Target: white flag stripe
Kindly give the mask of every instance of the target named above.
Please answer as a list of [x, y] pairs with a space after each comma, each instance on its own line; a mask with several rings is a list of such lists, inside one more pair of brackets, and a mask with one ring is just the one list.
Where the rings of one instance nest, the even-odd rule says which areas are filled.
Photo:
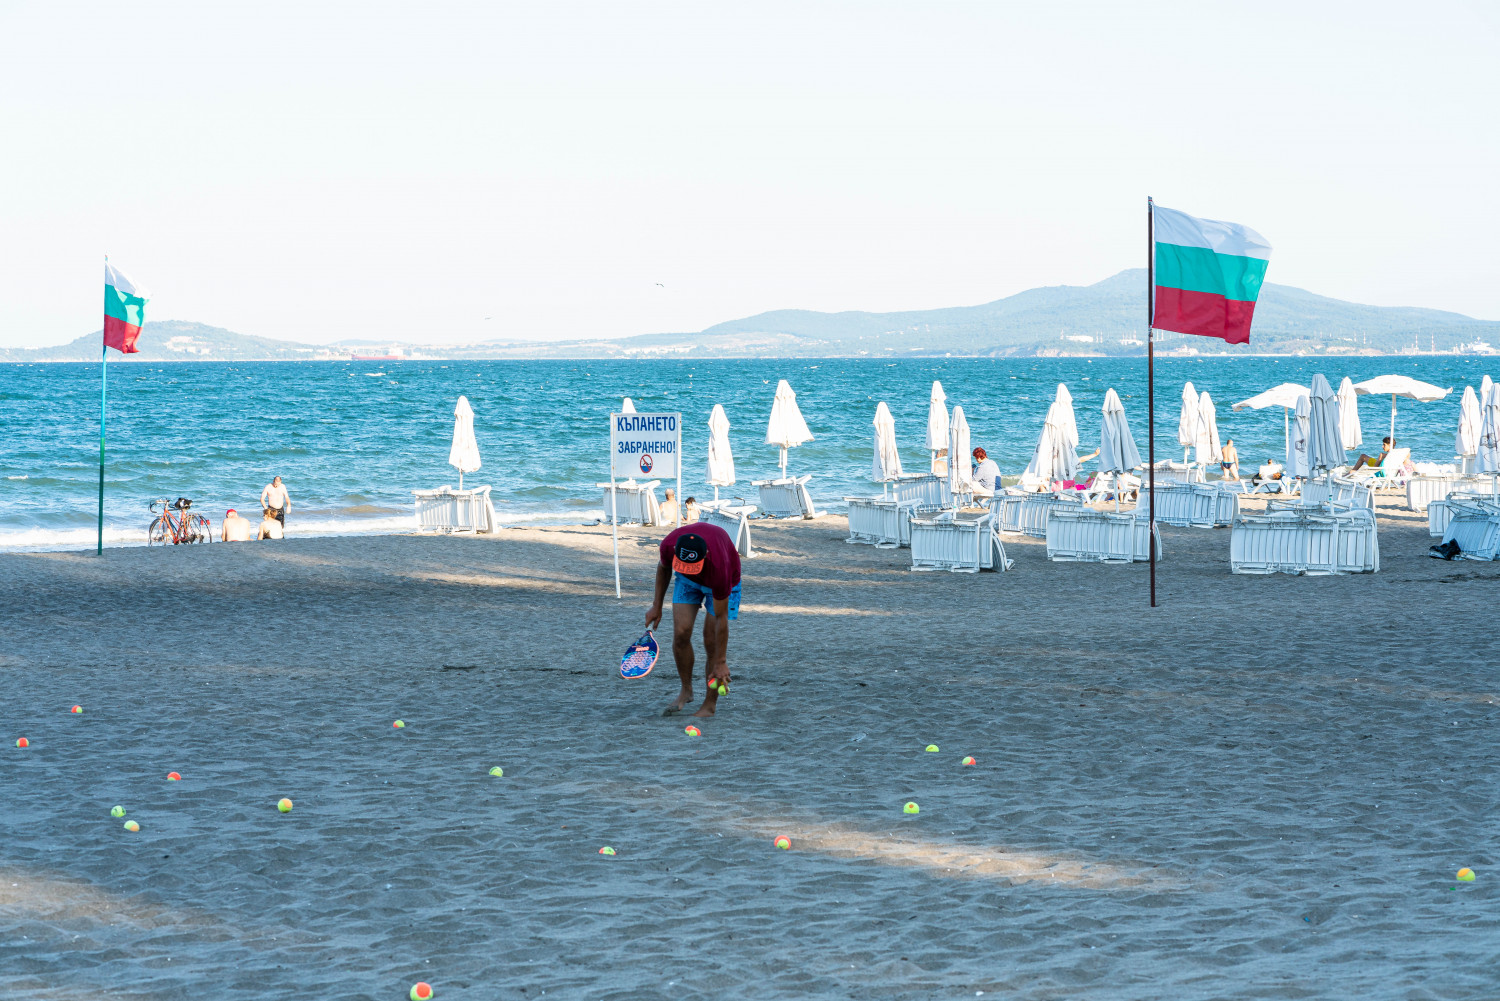
[[1186, 246], [1207, 248], [1221, 254], [1269, 260], [1272, 247], [1259, 233], [1243, 225], [1223, 221], [1198, 218], [1176, 210], [1154, 206], [1154, 237], [1157, 242]]
[[105, 284], [115, 288], [124, 293], [146, 299], [150, 298], [149, 293], [135, 284], [132, 280], [116, 267], [106, 261], [105, 266]]

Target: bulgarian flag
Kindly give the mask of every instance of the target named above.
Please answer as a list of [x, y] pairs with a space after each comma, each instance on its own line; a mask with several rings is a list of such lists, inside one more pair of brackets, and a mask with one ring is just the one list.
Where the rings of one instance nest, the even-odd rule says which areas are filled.
[[150, 295], [106, 260], [105, 267], [105, 313], [103, 331], [103, 340], [105, 347], [112, 347], [124, 353], [137, 353], [136, 342], [144, 321], [144, 309]]
[[1248, 343], [1254, 307], [1267, 270], [1271, 247], [1262, 235], [1241, 224], [1199, 218], [1152, 204], [1154, 277], [1152, 328], [1186, 334], [1214, 337], [1232, 343]]

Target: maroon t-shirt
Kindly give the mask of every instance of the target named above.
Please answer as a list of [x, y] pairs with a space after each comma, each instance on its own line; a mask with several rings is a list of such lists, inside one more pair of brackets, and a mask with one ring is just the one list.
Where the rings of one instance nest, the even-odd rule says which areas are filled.
[[687, 534], [696, 534], [704, 540], [707, 550], [705, 565], [700, 574], [683, 576], [710, 591], [715, 599], [727, 600], [733, 587], [741, 582], [741, 568], [740, 557], [732, 540], [725, 530], [707, 523], [700, 522], [680, 527], [665, 537], [659, 546], [661, 563], [671, 568], [678, 538]]

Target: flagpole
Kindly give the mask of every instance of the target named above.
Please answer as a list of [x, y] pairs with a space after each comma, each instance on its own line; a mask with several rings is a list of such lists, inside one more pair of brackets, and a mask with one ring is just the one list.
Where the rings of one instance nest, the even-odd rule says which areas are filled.
[[[97, 532], [96, 555], [102, 556], [102, 539], [104, 515], [106, 421], [107, 369], [107, 343], [101, 343], [101, 413], [100, 424]], [[105, 254], [105, 262], [107, 267], [108, 258]], [[107, 301], [106, 303], [106, 321], [107, 319]]]
[[1148, 548], [1150, 571], [1150, 607], [1156, 607], [1155, 491], [1154, 430], [1154, 333], [1152, 327], [1154, 320], [1154, 216], [1152, 199], [1148, 195], [1148, 279], [1147, 288], [1148, 322], [1147, 338], [1148, 352], [1148, 479], [1149, 483], [1148, 506], [1149, 527], [1148, 534]]

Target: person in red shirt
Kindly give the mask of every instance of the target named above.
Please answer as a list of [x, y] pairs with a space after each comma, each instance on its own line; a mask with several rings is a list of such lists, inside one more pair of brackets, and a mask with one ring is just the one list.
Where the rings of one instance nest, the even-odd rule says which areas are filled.
[[739, 555], [729, 535], [722, 529], [706, 523], [694, 523], [674, 530], [661, 543], [653, 600], [645, 619], [648, 629], [660, 625], [668, 582], [677, 574], [672, 597], [673, 623], [673, 652], [682, 687], [676, 700], [664, 713], [669, 716], [682, 710], [693, 697], [694, 650], [691, 636], [700, 605], [708, 607], [703, 633], [708, 691], [695, 717], [707, 717], [715, 714], [718, 684], [728, 685], [731, 676], [727, 666], [728, 622], [737, 619], [741, 595], [741, 568]]

